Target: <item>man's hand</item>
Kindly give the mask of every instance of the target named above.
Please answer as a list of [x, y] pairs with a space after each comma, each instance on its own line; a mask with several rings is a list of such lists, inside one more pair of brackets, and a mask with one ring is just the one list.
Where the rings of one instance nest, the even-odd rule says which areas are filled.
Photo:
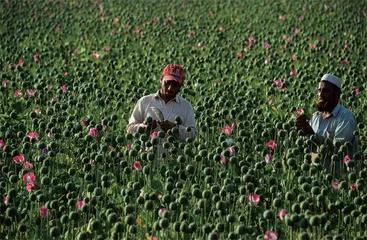
[[163, 131], [166, 132], [170, 129], [176, 126], [176, 123], [171, 122], [167, 120], [166, 120], [162, 122], [160, 122], [158, 123]]
[[150, 133], [159, 125], [157, 125], [157, 121], [156, 120], [152, 120], [152, 121], [148, 123], [145, 121], [143, 123], [145, 126], [147, 133], [151, 134]]
[[298, 130], [302, 130], [305, 135], [312, 134], [314, 134], [314, 132], [311, 126], [310, 126], [308, 122], [308, 117], [307, 119], [306, 115], [301, 114], [296, 120], [296, 127]]

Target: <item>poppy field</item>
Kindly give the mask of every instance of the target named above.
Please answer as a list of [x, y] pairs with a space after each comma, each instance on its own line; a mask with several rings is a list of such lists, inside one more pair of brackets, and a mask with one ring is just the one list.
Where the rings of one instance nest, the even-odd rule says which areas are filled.
[[[0, 239], [307, 239], [367, 239], [367, 133], [365, 125], [367, 105], [366, 98], [367, 78], [366, 37], [367, 3], [358, 0], [314, 1], [251, 0], [241, 1], [165, 1], [71, 0], [62, 1], [2, 0], [0, 6]], [[192, 103], [196, 118], [197, 138], [180, 141], [176, 135], [177, 128], [164, 132], [126, 134], [126, 128], [130, 115], [138, 99], [159, 89], [162, 70], [170, 62], [182, 65], [186, 72], [180, 95]], [[358, 121], [358, 127], [354, 134], [358, 140], [358, 152], [350, 152], [350, 143], [341, 143], [315, 136], [301, 136], [295, 127], [295, 120], [301, 113], [311, 116], [315, 109], [317, 83], [325, 73], [335, 74], [342, 79], [341, 103], [352, 110]], [[336, 163], [346, 172], [337, 179], [333, 174]], [[159, 145], [165, 149], [165, 154], [155, 153]], [[328, 167], [322, 167], [325, 161], [332, 162]]]

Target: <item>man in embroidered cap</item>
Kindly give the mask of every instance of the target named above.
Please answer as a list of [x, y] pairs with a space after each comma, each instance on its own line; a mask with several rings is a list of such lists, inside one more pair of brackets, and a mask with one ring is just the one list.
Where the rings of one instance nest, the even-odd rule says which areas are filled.
[[[196, 135], [196, 122], [194, 116], [194, 110], [190, 103], [185, 99], [179, 96], [178, 94], [184, 82], [184, 70], [182, 66], [176, 64], [170, 63], [163, 70], [161, 77], [161, 87], [156, 93], [145, 96], [139, 99], [131, 115], [127, 129], [128, 134], [137, 132], [139, 127], [143, 127], [147, 135], [161, 130], [167, 132], [168, 130], [178, 126], [179, 139], [184, 140], [187, 138], [194, 138]], [[180, 124], [175, 120], [180, 119]]]

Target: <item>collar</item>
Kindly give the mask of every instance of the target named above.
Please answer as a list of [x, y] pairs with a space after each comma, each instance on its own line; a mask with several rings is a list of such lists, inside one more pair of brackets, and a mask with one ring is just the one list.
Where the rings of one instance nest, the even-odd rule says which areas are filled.
[[337, 117], [340, 111], [342, 106], [341, 107], [340, 103], [338, 103], [331, 113], [334, 117]]
[[[333, 110], [326, 118], [330, 117], [332, 115], [333, 117], [337, 117], [339, 113], [340, 112], [342, 107], [340, 103], [338, 103], [334, 108]], [[317, 114], [319, 116], [323, 115], [321, 114], [323, 113], [319, 111]]]
[[[159, 89], [156, 93], [155, 92], [153, 97], [156, 99], [158, 98], [162, 100], [163, 101], [164, 101], [159, 94], [159, 90], [160, 91]], [[174, 98], [171, 100], [169, 101], [173, 101], [172, 100], [178, 103], [180, 103], [180, 99], [178, 95], [176, 95], [175, 98]]]

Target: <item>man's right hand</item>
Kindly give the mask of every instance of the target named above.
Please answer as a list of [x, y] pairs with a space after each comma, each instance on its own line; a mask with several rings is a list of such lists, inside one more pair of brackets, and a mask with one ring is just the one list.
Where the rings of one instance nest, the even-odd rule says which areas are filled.
[[148, 123], [145, 121], [143, 123], [145, 126], [147, 133], [151, 134], [150, 133], [159, 125], [157, 125], [157, 121], [156, 120], [152, 120], [152, 121]]
[[296, 120], [296, 127], [298, 130], [302, 130], [305, 135], [312, 134], [314, 134], [314, 132], [311, 126], [309, 125], [307, 116], [302, 114]]

